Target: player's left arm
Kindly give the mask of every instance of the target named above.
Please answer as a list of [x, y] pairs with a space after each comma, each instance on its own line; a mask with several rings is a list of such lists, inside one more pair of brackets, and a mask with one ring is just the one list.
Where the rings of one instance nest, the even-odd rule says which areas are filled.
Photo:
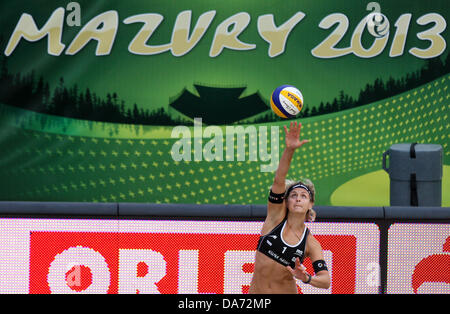
[[319, 242], [310, 234], [307, 241], [306, 252], [306, 257], [309, 257], [313, 265], [314, 271], [314, 275], [308, 273], [305, 266], [301, 264], [298, 258], [296, 260], [294, 270], [289, 265], [287, 268], [295, 278], [299, 279], [305, 283], [311, 284], [313, 286], [319, 288], [328, 289], [331, 282], [329, 273], [327, 268], [324, 259], [322, 248]]
[[310, 284], [316, 287], [321, 288], [327, 289], [330, 287], [331, 281], [330, 275], [325, 261], [322, 248], [318, 240], [314, 238], [311, 234], [308, 239], [306, 251], [306, 255], [312, 263], [314, 270], [314, 276], [312, 276]]

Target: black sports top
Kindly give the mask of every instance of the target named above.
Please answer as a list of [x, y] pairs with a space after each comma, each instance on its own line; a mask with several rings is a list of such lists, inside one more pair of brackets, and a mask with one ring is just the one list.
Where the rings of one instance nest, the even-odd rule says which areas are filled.
[[294, 245], [290, 245], [285, 242], [282, 236], [283, 230], [287, 221], [286, 217], [280, 224], [275, 227], [272, 231], [265, 235], [259, 238], [257, 250], [279, 263], [285, 266], [291, 266], [293, 269], [295, 266], [295, 261], [297, 257], [300, 259], [300, 263], [302, 263], [305, 257], [305, 250], [307, 238], [309, 233], [309, 229], [305, 227], [303, 234], [299, 242]]

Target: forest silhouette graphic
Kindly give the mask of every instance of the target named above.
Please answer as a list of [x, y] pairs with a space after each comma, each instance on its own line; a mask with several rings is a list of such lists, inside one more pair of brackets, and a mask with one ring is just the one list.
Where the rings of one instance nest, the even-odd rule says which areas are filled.
[[[279, 121], [278, 117], [270, 111], [269, 105], [256, 93], [246, 97], [239, 98], [246, 87], [229, 88], [209, 87], [198, 84], [194, 85], [200, 96], [196, 96], [185, 89], [169, 104], [168, 109], [161, 107], [151, 111], [136, 103], [131, 106], [126, 106], [125, 100], [119, 98], [118, 94], [113, 91], [107, 93], [105, 98], [100, 96], [90, 89], [80, 90], [77, 84], [66, 86], [64, 78], [60, 77], [58, 84], [52, 89], [42, 75], [37, 78], [34, 69], [27, 73], [11, 73], [8, 68], [8, 58], [2, 55], [0, 74], [0, 103], [40, 113], [76, 119], [92, 121], [142, 125], [193, 125], [193, 118], [201, 116], [205, 124], [220, 124], [247, 123], [261, 123]], [[323, 101], [317, 106], [311, 106], [306, 103], [303, 109], [296, 118], [303, 118], [332, 113], [364, 105], [396, 95], [424, 84], [450, 72], [450, 53], [444, 62], [438, 57], [426, 60], [422, 68], [414, 72], [409, 73], [398, 79], [391, 77], [386, 81], [378, 78], [362, 87], [357, 98], [350, 97], [343, 89], [332, 101]], [[219, 104], [215, 102], [211, 105], [212, 94], [214, 99], [221, 100]], [[181, 114], [172, 114], [173, 108]]]

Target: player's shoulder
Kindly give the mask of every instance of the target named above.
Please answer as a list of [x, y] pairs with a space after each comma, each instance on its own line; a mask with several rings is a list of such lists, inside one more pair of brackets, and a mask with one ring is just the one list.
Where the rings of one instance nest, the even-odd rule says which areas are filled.
[[306, 256], [310, 258], [312, 262], [319, 259], [323, 259], [323, 251], [320, 242], [310, 233], [308, 236], [306, 244], [305, 252]]
[[321, 250], [321, 245], [320, 243], [314, 236], [311, 232], [309, 232], [307, 240], [307, 246], [311, 247], [312, 248], [320, 248]]
[[265, 220], [261, 231], [261, 235], [265, 235], [273, 231], [284, 219], [285, 218], [281, 215], [267, 215]]

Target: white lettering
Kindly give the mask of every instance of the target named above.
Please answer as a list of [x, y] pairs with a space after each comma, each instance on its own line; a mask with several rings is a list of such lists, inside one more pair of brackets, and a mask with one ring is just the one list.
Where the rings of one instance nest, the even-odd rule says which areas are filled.
[[[110, 283], [110, 272], [107, 264], [103, 256], [98, 252], [90, 248], [78, 246], [76, 247], [72, 247], [55, 256], [53, 261], [50, 266], [48, 276], [48, 281], [49, 287], [52, 293], [61, 294], [74, 294], [78, 293], [83, 294], [102, 294], [107, 293]], [[73, 276], [81, 275], [80, 273], [74, 272], [69, 273], [68, 280], [66, 282], [66, 274], [73, 268], [77, 269], [80, 266], [84, 266], [90, 269], [92, 276], [92, 282], [86, 289], [79, 291], [73, 289], [73, 286], [81, 282], [81, 278], [77, 278]]]
[[247, 263], [253, 263], [254, 261], [255, 251], [226, 251], [225, 254], [224, 284], [224, 294], [232, 293], [243, 294], [242, 287], [244, 285], [250, 285], [252, 277], [252, 273], [248, 273], [243, 271], [242, 266]]
[[[160, 293], [156, 284], [158, 282], [166, 275], [166, 263], [162, 254], [153, 250], [133, 249], [119, 249], [119, 293], [127, 294], [144, 293], [151, 294], [156, 294]], [[137, 277], [137, 268], [139, 263], [144, 262], [148, 267], [148, 272], [143, 276]]]

